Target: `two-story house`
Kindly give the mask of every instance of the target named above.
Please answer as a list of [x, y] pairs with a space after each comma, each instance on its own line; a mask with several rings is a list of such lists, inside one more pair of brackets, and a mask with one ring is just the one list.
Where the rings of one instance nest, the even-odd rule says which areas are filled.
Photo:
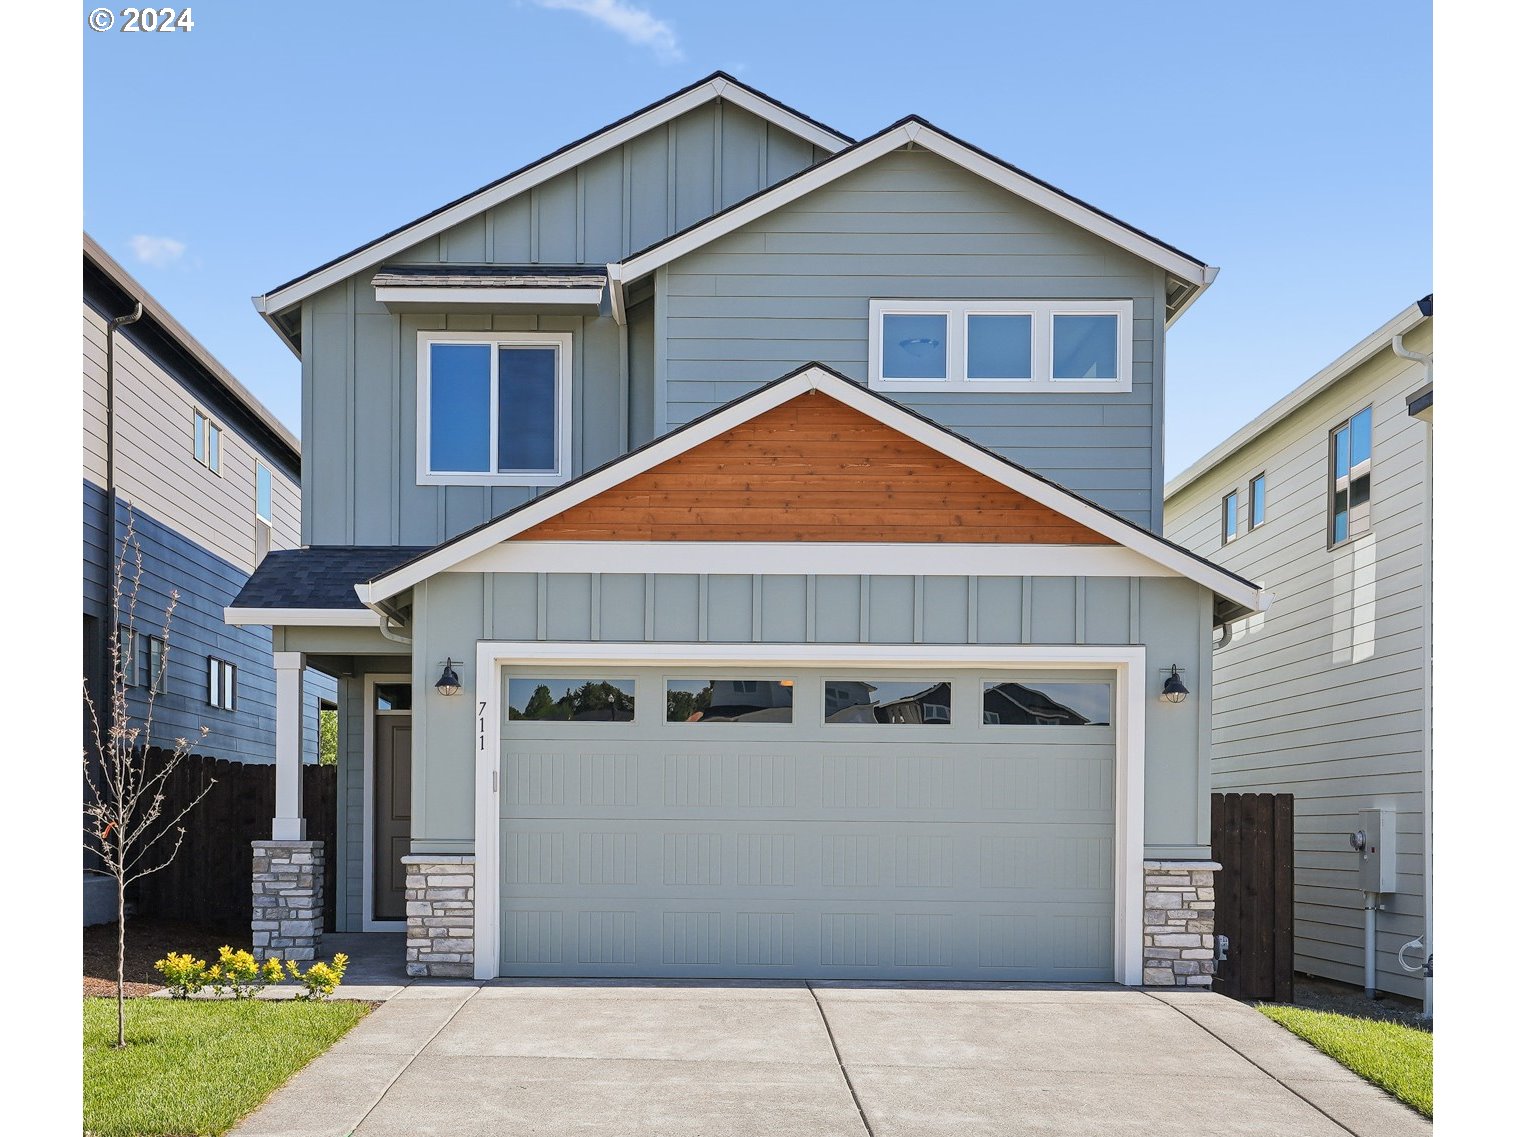
[[[177, 737], [190, 738], [206, 754], [241, 762], [268, 763], [274, 761], [274, 677], [270, 629], [225, 623], [224, 612], [266, 551], [298, 545], [300, 537], [300, 448], [292, 434], [87, 233], [83, 239], [83, 662], [92, 700], [108, 728], [111, 636], [120, 633], [128, 711], [135, 724], [144, 724], [153, 685], [152, 742], [170, 746]], [[315, 761], [318, 707], [335, 701], [335, 680], [312, 672], [307, 678], [301, 748], [307, 761]], [[115, 888], [108, 879], [85, 873], [85, 923], [114, 919]], [[115, 566], [130, 532], [123, 611], [112, 613]], [[134, 614], [130, 602], [139, 549], [143, 573]], [[93, 750], [93, 726], [86, 712], [83, 733], [86, 754]], [[166, 635], [165, 614], [173, 591], [179, 598]], [[198, 742], [202, 724], [211, 732]]]
[[233, 618], [273, 624], [281, 706], [297, 707], [304, 664], [342, 675], [344, 836], [331, 851], [304, 840], [295, 752], [281, 750], [278, 818], [260, 854], [259, 951], [311, 951], [308, 926], [284, 923], [311, 857], [337, 856], [341, 929], [406, 928], [409, 970], [418, 975], [885, 977], [1102, 980], [1205, 985], [1212, 970], [1209, 697], [1212, 628], [1267, 606], [1254, 584], [1161, 538], [1164, 334], [1216, 275], [1199, 260], [913, 116], [858, 142], [719, 73], [257, 297], [254, 304], [303, 362], [303, 549], [271, 553], [234, 606]]
[[[1278, 598], [1271, 610], [1225, 625], [1214, 658], [1212, 777], [1216, 790], [1292, 793], [1295, 801], [1295, 966], [1298, 971], [1421, 999], [1431, 1009], [1431, 978], [1424, 973], [1432, 937], [1432, 512], [1432, 299], [1430, 295], [1403, 310], [1174, 478], [1167, 486], [1166, 532], [1181, 544], [1264, 584]], [[1361, 847], [1378, 830], [1381, 848]]]

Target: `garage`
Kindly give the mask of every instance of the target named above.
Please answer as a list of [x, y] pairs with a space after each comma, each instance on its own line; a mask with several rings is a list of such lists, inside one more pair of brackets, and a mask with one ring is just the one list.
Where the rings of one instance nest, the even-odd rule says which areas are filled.
[[504, 666], [499, 675], [498, 845], [496, 932], [499, 975], [522, 976], [1110, 981], [1115, 969], [1116, 737], [1114, 672], [1097, 669], [890, 667], [875, 664], [652, 667], [605, 662], [569, 668], [542, 663]]

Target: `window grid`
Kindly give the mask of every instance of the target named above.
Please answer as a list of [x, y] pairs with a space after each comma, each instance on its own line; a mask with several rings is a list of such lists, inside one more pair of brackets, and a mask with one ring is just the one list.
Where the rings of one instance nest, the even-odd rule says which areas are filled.
[[1372, 408], [1367, 406], [1331, 431], [1329, 449], [1329, 545], [1334, 546], [1349, 542], [1368, 533], [1371, 525]]

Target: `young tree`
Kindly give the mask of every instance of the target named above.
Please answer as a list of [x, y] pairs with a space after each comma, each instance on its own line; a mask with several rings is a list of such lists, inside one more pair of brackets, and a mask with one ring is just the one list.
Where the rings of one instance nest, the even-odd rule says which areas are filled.
[[[143, 578], [143, 559], [131, 510], [113, 568], [112, 610], [118, 623], [109, 643], [110, 681], [104, 724], [86, 679], [83, 694], [92, 729], [92, 745], [84, 751], [85, 796], [84, 811], [85, 848], [100, 859], [98, 871], [115, 879], [117, 900], [117, 1047], [125, 1047], [124, 1015], [126, 891], [131, 882], [164, 868], [175, 857], [184, 838], [183, 818], [206, 796], [214, 780], [208, 781], [197, 796], [171, 816], [165, 816], [165, 784], [191, 750], [191, 739], [179, 737], [171, 749], [152, 748], [153, 711], [166, 676], [173, 614], [178, 602], [178, 591], [171, 591], [164, 611], [160, 653], [150, 659], [146, 687], [146, 709], [141, 723], [132, 721], [128, 697], [136, 664], [135, 653], [138, 602]], [[208, 734], [208, 727], [201, 726], [197, 741]]]

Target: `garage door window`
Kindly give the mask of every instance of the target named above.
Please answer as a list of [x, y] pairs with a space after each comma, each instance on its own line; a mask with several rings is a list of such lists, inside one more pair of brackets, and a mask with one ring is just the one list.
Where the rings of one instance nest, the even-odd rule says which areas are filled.
[[936, 680], [892, 680], [850, 677], [825, 679], [825, 717], [828, 724], [951, 725], [951, 682]]
[[635, 682], [631, 679], [607, 679], [589, 676], [562, 678], [511, 677], [508, 683], [509, 719], [513, 721], [576, 722], [630, 722], [635, 716]]
[[786, 678], [728, 678], [722, 679], [668, 680], [666, 694], [666, 721], [670, 723], [792, 723], [794, 680]]
[[983, 683], [983, 723], [994, 726], [1019, 725], [1058, 726], [1109, 726], [1111, 719], [1111, 688], [1109, 683], [1019, 682], [1002, 681]]

